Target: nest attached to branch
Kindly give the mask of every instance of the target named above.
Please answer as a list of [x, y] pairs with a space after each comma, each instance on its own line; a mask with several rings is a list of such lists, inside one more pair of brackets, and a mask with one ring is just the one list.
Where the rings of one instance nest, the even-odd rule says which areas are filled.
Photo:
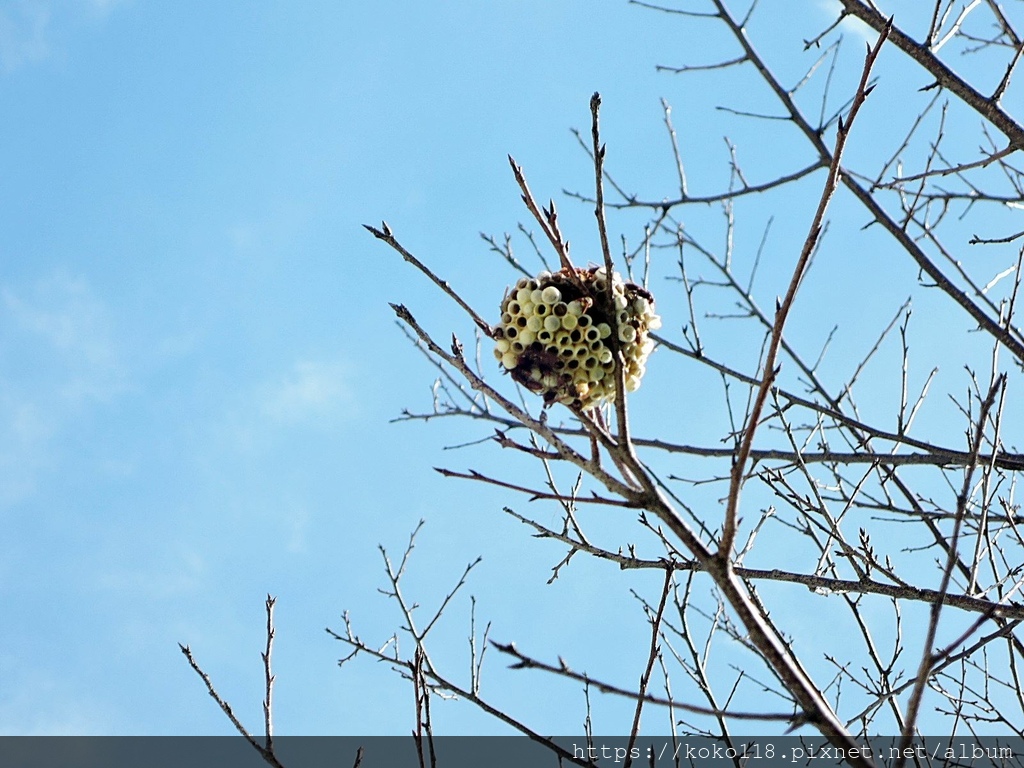
[[611, 293], [613, 308], [609, 311], [607, 274], [604, 267], [577, 269], [571, 266], [554, 273], [543, 271], [533, 279], [523, 278], [508, 292], [501, 304], [501, 322], [492, 330], [495, 343], [494, 355], [513, 378], [528, 389], [542, 395], [547, 406], [557, 402], [585, 410], [597, 407], [615, 398], [615, 350], [621, 351], [626, 391], [635, 391], [640, 385], [647, 359], [655, 344], [648, 333], [660, 327], [661, 321], [654, 309], [654, 297], [636, 284], [624, 282], [618, 273], [612, 274]]

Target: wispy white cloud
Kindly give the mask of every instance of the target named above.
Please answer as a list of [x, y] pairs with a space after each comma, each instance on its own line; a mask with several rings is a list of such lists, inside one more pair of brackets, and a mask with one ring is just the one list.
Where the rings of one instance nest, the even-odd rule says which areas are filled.
[[24, 65], [46, 59], [50, 54], [49, 31], [52, 21], [52, 14], [49, 3], [41, 0], [15, 0], [0, 6], [0, 69], [7, 73]]
[[80, 0], [78, 1], [96, 13], [104, 14], [110, 12], [117, 6], [124, 4], [127, 0]]
[[38, 281], [28, 289], [18, 289], [8, 286], [0, 287], [0, 309], [8, 325], [20, 338], [13, 340], [15, 345], [31, 352], [31, 359], [42, 364], [57, 377], [56, 390], [49, 393], [72, 405], [88, 400], [106, 400], [125, 389], [124, 370], [118, 359], [113, 340], [112, 325], [106, 306], [96, 297], [85, 279], [58, 272]]
[[295, 554], [305, 552], [307, 545], [307, 533], [309, 528], [310, 516], [309, 511], [303, 506], [294, 506], [287, 511], [285, 519], [288, 526], [287, 547], [288, 552]]
[[111, 12], [115, 7], [123, 4], [126, 0], [77, 0], [73, 2], [58, 0], [5, 0], [0, 6], [0, 72], [7, 73], [47, 59], [56, 53], [57, 47], [54, 41], [59, 38], [57, 28], [64, 24], [74, 23], [75, 12], [83, 12], [93, 17], [102, 17]]
[[[878, 35], [874, 30], [861, 20], [851, 16], [846, 16], [840, 24], [838, 28], [841, 33], [854, 36], [866, 42], [873, 43], [877, 41]], [[817, 7], [822, 13], [823, 18], [833, 21], [839, 17], [844, 7], [839, 0], [817, 0]]]
[[334, 420], [350, 412], [354, 402], [345, 365], [335, 362], [311, 361], [298, 361], [285, 376], [260, 388], [258, 399], [261, 414], [274, 422], [285, 425], [314, 424], [323, 420]]
[[207, 563], [201, 555], [189, 548], [182, 541], [176, 553], [167, 553], [167, 559], [133, 567], [117, 565], [99, 575], [97, 585], [101, 590], [111, 591], [132, 599], [159, 600], [192, 593], [201, 588], [207, 569]]
[[[36, 479], [40, 471], [50, 463], [47, 447], [57, 429], [57, 420], [52, 413], [32, 402], [11, 392], [3, 391], [0, 395], [0, 474], [4, 479], [0, 486], [0, 509], [31, 495], [36, 487]], [[5, 389], [4, 383], [0, 380], [0, 388]]]
[[[0, 672], [5, 680], [4, 694], [0, 700], [0, 735], [41, 736], [102, 734], [110, 732], [109, 718], [97, 701], [85, 701], [80, 692], [70, 690], [66, 684], [51, 671], [31, 667], [22, 659], [6, 653], [0, 660]], [[9, 759], [14, 759], [14, 755], [4, 755]]]
[[126, 368], [120, 361], [111, 319], [105, 304], [96, 297], [84, 279], [57, 272], [30, 285], [0, 285], [0, 474], [13, 480], [0, 484], [0, 508], [24, 498], [34, 490], [38, 473], [51, 463], [52, 445], [67, 422], [87, 406], [112, 399], [127, 388]]
[[333, 430], [356, 413], [357, 399], [353, 391], [349, 365], [336, 359], [300, 359], [281, 369], [279, 373], [259, 381], [241, 385], [236, 393], [225, 392], [231, 403], [219, 420], [211, 424], [211, 444], [231, 452], [253, 456], [271, 451], [283, 439], [282, 430], [321, 432]]

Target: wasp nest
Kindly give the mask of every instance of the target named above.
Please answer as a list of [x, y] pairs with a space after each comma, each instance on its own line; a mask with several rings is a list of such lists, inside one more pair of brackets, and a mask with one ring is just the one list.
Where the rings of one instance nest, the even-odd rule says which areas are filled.
[[521, 279], [507, 294], [501, 305], [501, 322], [494, 330], [495, 356], [514, 379], [532, 391], [542, 394], [547, 405], [558, 402], [587, 410], [615, 398], [615, 369], [611, 337], [615, 329], [624, 362], [625, 386], [628, 392], [638, 389], [645, 370], [645, 363], [654, 345], [648, 333], [661, 325], [651, 294], [633, 283], [624, 283], [619, 273], [613, 273], [611, 288], [614, 302], [614, 317], [607, 314], [607, 271], [602, 268], [576, 269], [573, 277], [566, 268], [556, 273], [543, 272], [533, 279]]

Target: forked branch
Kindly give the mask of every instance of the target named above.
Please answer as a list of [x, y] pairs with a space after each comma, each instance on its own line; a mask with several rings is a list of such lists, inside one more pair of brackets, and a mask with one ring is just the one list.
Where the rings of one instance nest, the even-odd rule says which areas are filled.
[[783, 330], [797, 293], [823, 228], [825, 213], [838, 186], [841, 175], [841, 159], [853, 122], [872, 88], [869, 84], [870, 74], [892, 25], [883, 28], [875, 44], [868, 52], [860, 81], [846, 120], [839, 120], [835, 147], [826, 183], [785, 296], [776, 308], [775, 320], [763, 366], [763, 377], [748, 418], [744, 434], [731, 471], [729, 493], [719, 556], [724, 561], [731, 560], [736, 534], [740, 496], [748, 458], [768, 395], [777, 375], [776, 360], [783, 336]]

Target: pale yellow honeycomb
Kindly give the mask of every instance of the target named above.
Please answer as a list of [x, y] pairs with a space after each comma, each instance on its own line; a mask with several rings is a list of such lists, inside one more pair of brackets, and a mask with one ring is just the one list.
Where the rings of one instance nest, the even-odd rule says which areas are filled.
[[555, 273], [543, 272], [531, 279], [524, 278], [508, 291], [501, 305], [501, 322], [494, 328], [495, 356], [503, 367], [520, 383], [543, 396], [547, 404], [559, 402], [586, 410], [615, 399], [614, 364], [611, 337], [615, 328], [622, 355], [626, 390], [637, 390], [645, 371], [646, 361], [655, 344], [648, 333], [660, 327], [661, 320], [654, 310], [653, 296], [638, 286], [624, 282], [618, 273], [613, 273], [612, 286], [615, 313], [610, 317], [606, 308], [607, 284], [605, 268], [576, 270], [577, 280], [565, 269]]

